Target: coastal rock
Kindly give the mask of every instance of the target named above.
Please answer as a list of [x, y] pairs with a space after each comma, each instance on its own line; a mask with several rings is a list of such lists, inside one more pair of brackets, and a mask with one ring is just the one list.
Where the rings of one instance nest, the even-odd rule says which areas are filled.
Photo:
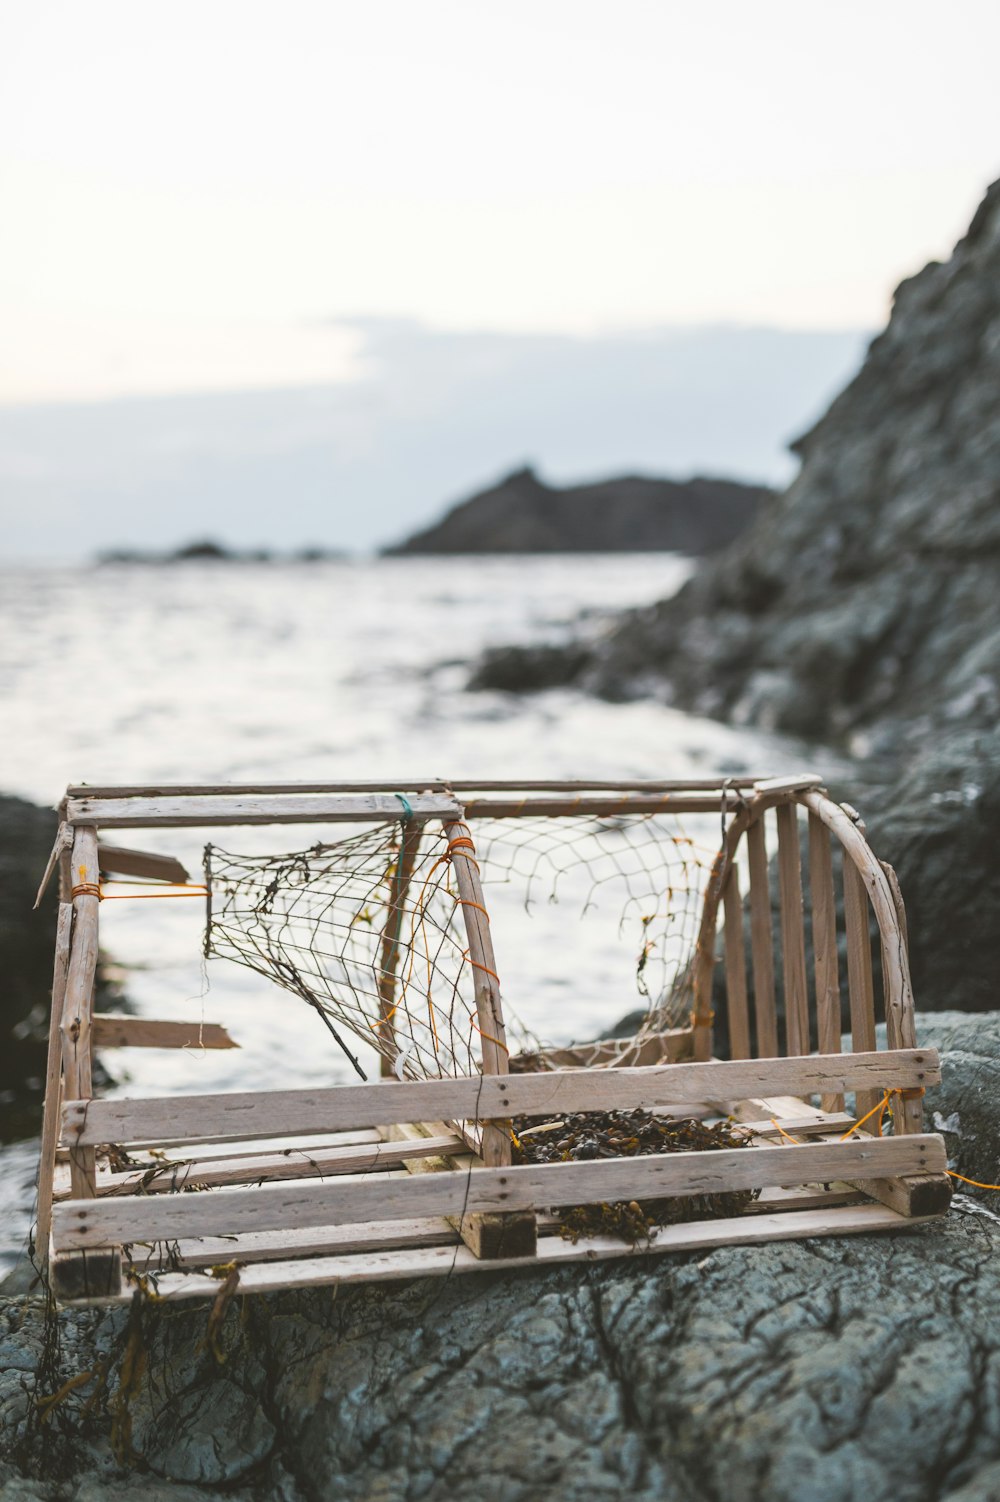
[[32, 911], [36, 892], [57, 832], [57, 814], [18, 798], [0, 795], [0, 974], [4, 979], [0, 992], [0, 1140], [30, 1132], [39, 1113], [44, 1082], [57, 903], [56, 883], [52, 884], [39, 911]]
[[[637, 1502], [806, 1502], [856, 1502], [993, 1502], [1000, 1461], [1000, 1221], [990, 1208], [1000, 1196], [959, 1195], [948, 1219], [896, 1236], [819, 1239], [538, 1271], [494, 1272], [400, 1284], [288, 1293], [229, 1305], [213, 1355], [206, 1307], [144, 1305], [134, 1313], [63, 1313], [60, 1382], [112, 1354], [107, 1401], [83, 1412], [92, 1389], [81, 1384], [53, 1414], [44, 1444], [27, 1432], [31, 1373], [46, 1338], [43, 1305], [27, 1300], [0, 1300], [0, 1341], [14, 1402], [0, 1417], [0, 1452], [9, 1468], [8, 1487], [51, 1487], [56, 1467], [60, 1489], [8, 1494], [81, 1502], [139, 1479], [155, 1502], [227, 1495], [245, 1502], [442, 1502], [471, 1494], [492, 1502], [634, 1497]], [[938, 1123], [959, 1172], [996, 1182], [1000, 1174], [1000, 1012], [972, 1019], [955, 1013], [919, 1019], [920, 1040], [942, 1050], [944, 1082], [926, 1098], [928, 1124]], [[145, 1357], [141, 1382], [130, 1400], [132, 1458], [116, 1463], [109, 1445], [122, 1362], [131, 1328]]]
[[528, 467], [509, 474], [498, 484], [453, 507], [441, 521], [385, 551], [390, 554], [430, 554], [671, 551], [697, 556], [726, 546], [749, 526], [760, 506], [774, 494], [768, 489], [727, 480], [694, 478], [684, 483], [631, 475], [578, 486], [556, 487], [546, 484]]
[[[674, 598], [622, 617], [590, 651], [586, 665], [568, 653], [563, 680], [614, 698], [651, 693], [708, 716], [878, 750], [888, 723], [927, 720], [951, 727], [995, 724], [1000, 713], [1000, 592], [996, 587], [1000, 542], [1000, 430], [995, 420], [996, 391], [1000, 388], [1000, 187], [991, 186], [966, 235], [947, 264], [932, 263], [898, 288], [888, 328], [873, 342], [860, 372], [813, 429], [794, 445], [803, 467], [789, 490], [764, 506], [754, 526], [718, 559], [707, 561]], [[475, 686], [491, 687], [491, 663], [502, 667], [505, 688], [517, 677], [510, 655], [481, 665]]]

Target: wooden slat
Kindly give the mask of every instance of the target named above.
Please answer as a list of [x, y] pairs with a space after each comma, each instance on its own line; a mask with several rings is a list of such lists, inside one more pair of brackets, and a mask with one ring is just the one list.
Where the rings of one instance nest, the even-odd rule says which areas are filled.
[[751, 946], [754, 987], [754, 1010], [757, 1057], [774, 1058], [779, 1052], [774, 976], [774, 954], [769, 877], [764, 820], [762, 816], [749, 826], [746, 836], [749, 862], [751, 921]]
[[61, 1030], [69, 960], [73, 910], [70, 902], [60, 902], [58, 912], [49, 1026], [45, 1092], [38, 1176], [37, 1213], [35, 1240], [37, 1254], [44, 1267], [48, 1262], [57, 1142], [59, 1135], [62, 1059]]
[[[806, 1136], [832, 1132], [841, 1134], [852, 1126], [855, 1118], [845, 1111], [826, 1111], [810, 1116], [788, 1116], [782, 1113], [757, 1120], [740, 1115], [740, 1126], [757, 1136], [768, 1137], [782, 1135], [775, 1122], [779, 1123], [782, 1131], [798, 1136]], [[801, 1110], [803, 1103], [797, 1102]]]
[[[875, 1048], [876, 1030], [874, 1004], [874, 988], [867, 898], [861, 874], [849, 856], [845, 856], [843, 874], [849, 993], [853, 1050], [858, 1054]], [[880, 1090], [859, 1089], [856, 1099], [858, 1117], [863, 1116], [874, 1107], [881, 1098]], [[874, 1130], [874, 1123], [870, 1122], [867, 1129]]]
[[736, 865], [730, 869], [724, 893], [724, 931], [727, 1010], [730, 1057], [735, 1060], [750, 1058], [752, 1053], [750, 1041], [746, 975], [746, 960], [743, 930], [743, 910]]
[[230, 1049], [240, 1047], [222, 1024], [193, 1021], [158, 1020], [112, 1014], [94, 1014], [92, 1029], [92, 1042], [95, 1047], [111, 1048], [130, 1047]]
[[[74, 912], [61, 1027], [64, 1100], [90, 1101], [92, 1091], [91, 1024], [98, 954], [99, 899], [98, 890], [97, 838], [93, 830], [84, 828], [76, 831], [71, 858], [72, 902]], [[70, 1143], [70, 1165], [73, 1194], [79, 1198], [94, 1193], [95, 1167], [93, 1150], [82, 1143]]]
[[931, 1049], [844, 1055], [668, 1065], [657, 1068], [552, 1071], [548, 1073], [339, 1086], [333, 1089], [176, 1096], [139, 1100], [67, 1101], [63, 1107], [64, 1139], [71, 1145], [203, 1142], [316, 1133], [418, 1121], [504, 1118], [519, 1114], [546, 1116], [568, 1111], [646, 1108], [781, 1094], [801, 1095], [834, 1089], [917, 1087], [940, 1082], [939, 1056]]
[[812, 791], [799, 794], [800, 800], [811, 812], [816, 813], [838, 838], [861, 875], [879, 927], [884, 957], [884, 990], [889, 1047], [912, 1047], [916, 1039], [913, 999], [906, 945], [902, 940], [898, 916], [889, 882], [863, 835], [845, 810], [820, 793]]
[[[443, 1218], [428, 1217], [415, 1220], [247, 1233], [224, 1237], [197, 1237], [171, 1241], [169, 1248], [170, 1265], [205, 1266], [236, 1260], [242, 1263], [282, 1260], [292, 1257], [360, 1253], [415, 1246], [458, 1245], [460, 1238], [453, 1225]], [[164, 1249], [161, 1244], [132, 1243], [132, 1265], [140, 1271], [156, 1270], [161, 1266]]]
[[471, 818], [568, 817], [577, 816], [612, 817], [630, 813], [637, 814], [719, 812], [723, 802], [729, 807], [736, 807], [737, 795], [731, 788], [717, 793], [633, 794], [624, 793], [597, 795], [586, 794], [543, 797], [487, 798], [472, 796], [465, 801], [465, 817]]
[[189, 874], [181, 862], [170, 856], [102, 844], [98, 845], [98, 863], [101, 871], [143, 879], [150, 879], [178, 885], [187, 884], [190, 880]]
[[290, 1149], [283, 1152], [213, 1160], [157, 1164], [150, 1169], [131, 1170], [97, 1176], [97, 1196], [128, 1194], [141, 1189], [143, 1193], [168, 1193], [188, 1186], [213, 1187], [230, 1184], [268, 1182], [342, 1174], [363, 1173], [400, 1165], [408, 1160], [461, 1151], [464, 1147], [463, 1139], [454, 1133], [410, 1143], [387, 1143], [318, 1149]]
[[[392, 795], [332, 795], [292, 797], [243, 796], [239, 797], [98, 799], [91, 797], [68, 800], [67, 818], [70, 825], [95, 825], [102, 828], [187, 827], [325, 822], [380, 822], [400, 819], [401, 801]], [[414, 819], [461, 817], [461, 808], [454, 798], [444, 794], [414, 794], [408, 800]]]
[[[744, 1245], [819, 1236], [902, 1232], [917, 1224], [880, 1205], [868, 1204], [808, 1210], [786, 1210], [764, 1215], [662, 1226], [653, 1242], [632, 1247], [613, 1237], [583, 1238], [575, 1245], [555, 1235], [539, 1241], [537, 1255], [510, 1262], [511, 1267], [532, 1267], [710, 1249], [726, 1245]], [[267, 1262], [240, 1270], [240, 1295], [316, 1286], [348, 1284], [496, 1270], [496, 1264], [479, 1260], [467, 1248], [422, 1246], [359, 1256], [316, 1257], [284, 1262]], [[180, 1272], [164, 1274], [155, 1279], [159, 1300], [216, 1299], [221, 1281], [201, 1273]], [[135, 1290], [128, 1286], [120, 1296], [88, 1301], [100, 1304], [123, 1304], [131, 1301]]]
[[53, 1244], [59, 1252], [202, 1234], [218, 1234], [427, 1216], [506, 1213], [535, 1207], [672, 1196], [684, 1197], [762, 1187], [944, 1171], [946, 1159], [942, 1138], [933, 1134], [876, 1139], [867, 1137], [830, 1144], [729, 1149], [632, 1158], [479, 1169], [466, 1174], [433, 1174], [392, 1180], [262, 1186], [251, 1189], [220, 1189], [203, 1193], [69, 1201], [53, 1208]]
[[822, 786], [823, 779], [819, 774], [805, 773], [778, 776], [759, 780], [753, 783], [754, 792], [767, 796], [777, 793], [799, 791]]
[[[817, 1044], [819, 1052], [829, 1054], [839, 1051], [841, 1034], [841, 1005], [831, 838], [830, 831], [814, 813], [809, 813], [809, 863], [817, 1022]], [[843, 1110], [843, 1097], [828, 1092], [821, 1100], [822, 1108], [832, 1111]]]
[[808, 997], [805, 957], [803, 903], [798, 819], [794, 806], [784, 805], [777, 809], [779, 891], [782, 943], [784, 996], [787, 1052], [791, 1055], [808, 1053], [810, 1048]]
[[[127, 785], [69, 785], [67, 795], [72, 798], [195, 797], [209, 796], [292, 795], [330, 793], [427, 792], [528, 792], [629, 791], [650, 792], [723, 791], [723, 780], [718, 778], [677, 780], [650, 779], [472, 780], [443, 780], [439, 778], [412, 778], [408, 780], [223, 783], [166, 783]], [[724, 779], [727, 787], [752, 788], [761, 780], [751, 776]], [[795, 780], [795, 787], [803, 787], [815, 779], [808, 778]]]

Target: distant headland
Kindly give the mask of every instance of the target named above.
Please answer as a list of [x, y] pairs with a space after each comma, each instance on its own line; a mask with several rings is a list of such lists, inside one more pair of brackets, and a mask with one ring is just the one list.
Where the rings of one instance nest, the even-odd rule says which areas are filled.
[[510, 473], [497, 484], [457, 504], [437, 523], [382, 551], [390, 555], [424, 554], [670, 551], [699, 556], [726, 547], [751, 524], [762, 504], [774, 495], [767, 487], [722, 479], [694, 478], [684, 482], [630, 475], [562, 488], [549, 485], [527, 466]]
[[97, 564], [145, 564], [156, 565], [194, 562], [225, 563], [322, 562], [343, 558], [347, 554], [335, 549], [310, 545], [284, 554], [266, 548], [246, 549], [233, 549], [215, 540], [204, 539], [190, 542], [169, 550], [138, 550], [123, 548], [104, 551], [97, 555]]

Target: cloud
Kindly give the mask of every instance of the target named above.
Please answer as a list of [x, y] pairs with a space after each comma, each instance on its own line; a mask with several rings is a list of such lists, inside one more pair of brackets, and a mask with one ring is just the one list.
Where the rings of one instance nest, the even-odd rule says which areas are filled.
[[629, 471], [684, 476], [698, 472], [783, 483], [795, 470], [785, 444], [813, 420], [859, 364], [867, 337], [862, 331], [807, 331], [724, 327], [670, 328], [586, 336], [436, 330], [403, 320], [354, 319], [334, 325], [353, 345], [352, 377], [335, 383], [93, 402], [0, 407], [0, 491], [4, 514], [3, 555], [73, 557], [116, 545], [158, 547], [208, 532], [232, 543], [292, 548], [306, 542], [362, 550], [390, 541], [433, 519], [445, 506], [520, 463], [533, 462], [550, 481], [570, 481]]

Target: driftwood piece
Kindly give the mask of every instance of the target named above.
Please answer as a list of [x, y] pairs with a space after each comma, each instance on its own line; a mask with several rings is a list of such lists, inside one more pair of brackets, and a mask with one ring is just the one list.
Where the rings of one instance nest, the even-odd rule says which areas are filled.
[[223, 1025], [199, 1021], [161, 1020], [113, 1014], [94, 1013], [92, 1027], [92, 1043], [94, 1047], [115, 1048], [125, 1047], [230, 1049], [240, 1047]]
[[166, 855], [141, 851], [100, 843], [98, 847], [98, 862], [101, 871], [143, 879], [155, 880], [178, 885], [187, 884], [190, 880], [189, 873], [179, 860]]

